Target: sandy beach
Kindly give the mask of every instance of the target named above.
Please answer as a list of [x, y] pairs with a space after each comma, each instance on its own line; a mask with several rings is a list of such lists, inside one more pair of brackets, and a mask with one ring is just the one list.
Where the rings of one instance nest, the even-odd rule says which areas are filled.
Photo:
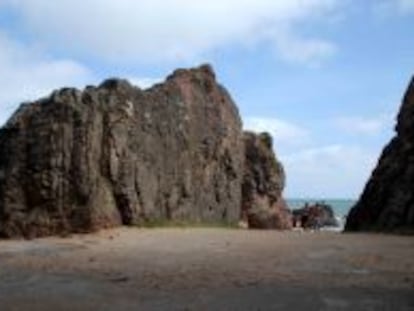
[[329, 232], [299, 232], [255, 231], [231, 229], [197, 229], [193, 228], [149, 229], [121, 228], [88, 235], [77, 235], [67, 238], [49, 238], [26, 241], [0, 241], [0, 310], [242, 310], [414, 310], [414, 237], [359, 234], [344, 234]]

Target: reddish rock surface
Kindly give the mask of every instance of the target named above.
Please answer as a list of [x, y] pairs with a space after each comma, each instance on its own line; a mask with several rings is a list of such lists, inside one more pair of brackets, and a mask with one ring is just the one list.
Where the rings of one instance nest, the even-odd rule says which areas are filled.
[[198, 68], [177, 70], [162, 83], [144, 91], [126, 81], [117, 79], [107, 80], [97, 87], [90, 86], [82, 91], [70, 88], [60, 89], [46, 98], [22, 105], [0, 131], [0, 237], [33, 237], [76, 232], [88, 232], [107, 227], [122, 225], [141, 225], [149, 222], [166, 221], [179, 221], [236, 224], [242, 214], [248, 218], [250, 226], [256, 228], [289, 228], [289, 217], [281, 195], [284, 184], [283, 168], [273, 155], [270, 135], [243, 134], [241, 122], [237, 108], [226, 90], [216, 82], [215, 74], [210, 66], [204, 65]]
[[272, 140], [271, 136], [266, 133], [257, 134], [245, 131], [244, 136], [245, 165], [242, 189], [243, 196], [242, 203], [242, 218], [246, 219], [250, 228], [271, 229], [290, 229], [292, 225], [291, 215], [283, 198], [282, 194], [285, 184], [285, 174], [282, 164], [277, 160], [273, 151]]
[[130, 225], [141, 224], [147, 221], [177, 220], [236, 223], [240, 217], [241, 186], [243, 171], [243, 141], [241, 121], [236, 107], [227, 91], [216, 82], [215, 75], [210, 66], [206, 65], [195, 69], [175, 71], [166, 81], [147, 90], [142, 90], [123, 80], [108, 80], [97, 87], [88, 87], [83, 91], [67, 88], [56, 91], [49, 97], [21, 106], [0, 131], [0, 235], [4, 237], [32, 237], [73, 232], [82, 232], [124, 224]]
[[384, 149], [378, 163], [369, 180], [361, 196], [356, 204], [351, 210], [347, 218], [345, 230], [350, 231], [370, 231], [414, 233], [414, 130], [414, 78], [413, 78], [404, 97], [403, 102], [397, 120], [396, 135]]
[[292, 211], [293, 217], [293, 227], [301, 227], [307, 229], [318, 229], [324, 227], [335, 227], [339, 226], [338, 221], [336, 220], [334, 212], [331, 206], [323, 203], [316, 203], [311, 205], [307, 204], [302, 208], [298, 209]]

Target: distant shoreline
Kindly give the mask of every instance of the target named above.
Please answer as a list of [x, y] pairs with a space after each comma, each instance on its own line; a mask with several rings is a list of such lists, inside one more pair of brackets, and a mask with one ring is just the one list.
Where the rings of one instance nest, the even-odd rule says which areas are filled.
[[303, 207], [306, 203], [319, 203], [323, 202], [331, 206], [334, 210], [336, 216], [342, 217], [347, 215], [351, 207], [356, 203], [357, 199], [325, 198], [287, 198], [284, 200], [288, 203], [289, 208], [294, 209]]

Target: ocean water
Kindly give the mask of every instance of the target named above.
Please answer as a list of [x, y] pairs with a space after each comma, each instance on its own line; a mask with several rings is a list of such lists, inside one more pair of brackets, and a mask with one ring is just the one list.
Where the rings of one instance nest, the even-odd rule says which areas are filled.
[[332, 207], [334, 211], [336, 216], [341, 217], [346, 217], [350, 209], [356, 202], [356, 200], [348, 199], [326, 199], [322, 198], [318, 199], [298, 199], [295, 198], [291, 199], [286, 199], [288, 205], [290, 209], [296, 209], [301, 208], [307, 203], [311, 204], [319, 202], [322, 202], [331, 206]]

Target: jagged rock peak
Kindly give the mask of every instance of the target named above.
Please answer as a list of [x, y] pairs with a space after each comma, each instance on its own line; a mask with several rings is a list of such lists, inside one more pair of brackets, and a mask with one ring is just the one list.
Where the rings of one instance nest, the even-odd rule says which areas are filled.
[[345, 230], [350, 231], [364, 231], [397, 232], [414, 233], [414, 193], [413, 189], [414, 181], [414, 77], [411, 81], [405, 94], [401, 108], [397, 118], [396, 135], [384, 149], [376, 167], [373, 172], [363, 192], [355, 206], [352, 208], [347, 218]]
[[99, 86], [99, 88], [103, 88], [113, 90], [122, 90], [134, 88], [139, 89], [141, 89], [137, 86], [133, 86], [129, 81], [125, 79], [113, 78], [109, 78], [102, 82]]
[[414, 116], [414, 77], [412, 77], [411, 81], [405, 94], [403, 99], [403, 103], [397, 118], [397, 123], [396, 130], [398, 135], [407, 135], [413, 138], [414, 134], [414, 122], [413, 124]]
[[189, 77], [201, 79], [214, 80], [214, 82], [216, 78], [215, 73], [213, 67], [209, 64], [203, 64], [198, 67], [189, 69], [176, 69], [172, 74], [167, 77], [167, 81], [169, 80], [173, 80], [178, 78]]
[[250, 228], [271, 229], [290, 229], [292, 226], [292, 217], [283, 198], [283, 190], [285, 186], [285, 173], [282, 165], [277, 159], [274, 153], [273, 148], [272, 138], [270, 134], [265, 132], [258, 134], [251, 132], [244, 132], [244, 170], [242, 190], [242, 217], [248, 224]]

